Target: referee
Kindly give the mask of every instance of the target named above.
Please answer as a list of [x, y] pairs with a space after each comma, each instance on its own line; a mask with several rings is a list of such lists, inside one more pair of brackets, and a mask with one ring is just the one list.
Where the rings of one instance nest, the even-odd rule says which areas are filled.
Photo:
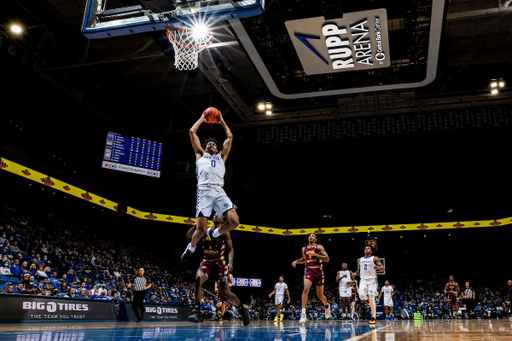
[[465, 289], [462, 294], [462, 298], [464, 299], [466, 306], [468, 319], [469, 318], [471, 317], [471, 312], [474, 310], [475, 306], [476, 297], [475, 290], [471, 287], [469, 282], [465, 282]]
[[[133, 282], [128, 286], [133, 287], [133, 299], [132, 308], [134, 312], [137, 319], [136, 323], [144, 319], [144, 310], [145, 312], [144, 306], [145, 290], [149, 289], [151, 286], [148, 279], [144, 275], [144, 268], [140, 268], [138, 272], [138, 276], [136, 276]], [[140, 308], [140, 314], [138, 313]]]

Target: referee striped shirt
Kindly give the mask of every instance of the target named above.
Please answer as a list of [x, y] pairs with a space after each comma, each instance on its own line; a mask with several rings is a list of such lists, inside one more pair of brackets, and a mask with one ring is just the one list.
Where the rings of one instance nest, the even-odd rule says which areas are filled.
[[473, 299], [476, 297], [472, 297], [475, 295], [473, 295], [474, 291], [472, 287], [468, 287], [470, 288], [465, 289], [465, 293], [466, 299]]
[[147, 285], [147, 281], [146, 277], [142, 276], [136, 276], [134, 280], [134, 290], [137, 291], [144, 291], [144, 289]]

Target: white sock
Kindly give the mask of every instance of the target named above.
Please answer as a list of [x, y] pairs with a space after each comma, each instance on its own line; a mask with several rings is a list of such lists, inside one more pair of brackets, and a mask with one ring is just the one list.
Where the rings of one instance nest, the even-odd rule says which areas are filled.
[[375, 299], [374, 297], [370, 297], [369, 299], [371, 310], [371, 314], [374, 319], [375, 317], [376, 312], [375, 309], [376, 311]]
[[218, 238], [221, 234], [219, 231], [218, 227], [217, 229], [215, 229], [212, 233], [212, 235], [214, 238]]
[[306, 314], [306, 309], [304, 308], [302, 308], [302, 314]]
[[191, 251], [193, 253], [195, 252], [196, 246], [193, 247], [190, 242], [187, 247], [187, 249]]

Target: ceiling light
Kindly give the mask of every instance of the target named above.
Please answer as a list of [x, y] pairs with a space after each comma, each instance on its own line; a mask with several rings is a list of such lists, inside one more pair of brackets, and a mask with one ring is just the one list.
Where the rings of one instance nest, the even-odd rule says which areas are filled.
[[17, 25], [13, 25], [12, 27], [11, 25], [11, 31], [17, 34], [21, 33], [22, 31], [21, 27]]
[[272, 113], [272, 111], [268, 110], [266, 112], [267, 115], [271, 115]]
[[499, 83], [499, 87], [504, 87], [505, 84], [504, 81], [500, 81]]
[[272, 107], [273, 106], [269, 103], [268, 103], [265, 105], [266, 109], [271, 109]]
[[197, 40], [199, 40], [205, 37], [208, 33], [208, 29], [206, 25], [204, 24], [198, 24], [193, 27], [193, 37]]
[[491, 88], [493, 88], [497, 87], [498, 83], [497, 85], [497, 82], [493, 81], [495, 82], [493, 82], [490, 84]]
[[492, 95], [494, 95], [498, 94], [498, 90], [497, 89], [493, 89], [491, 92]]
[[265, 109], [265, 105], [261, 103], [261, 104], [258, 105], [258, 109], [260, 110], [264, 110]]

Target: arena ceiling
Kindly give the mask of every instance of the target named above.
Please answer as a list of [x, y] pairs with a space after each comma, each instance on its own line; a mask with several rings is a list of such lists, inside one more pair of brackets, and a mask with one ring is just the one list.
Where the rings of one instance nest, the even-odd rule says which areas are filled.
[[[106, 124], [121, 124], [130, 112], [152, 110], [148, 118], [161, 133], [185, 132], [205, 107], [216, 106], [228, 117], [233, 128], [338, 118], [413, 112], [510, 103], [512, 92], [509, 87], [492, 97], [489, 92], [489, 79], [509, 76], [512, 69], [512, 7], [506, 0], [451, 0], [447, 5], [439, 55], [436, 80], [425, 87], [392, 91], [376, 91], [334, 96], [302, 98], [293, 100], [278, 98], [271, 93], [228, 22], [220, 22], [215, 24], [216, 39], [214, 47], [202, 53], [199, 70], [187, 74], [174, 69], [172, 48], [160, 33], [132, 35], [107, 39], [88, 40], [81, 35], [80, 30], [86, 0], [38, 0], [27, 2], [8, 0], [3, 18], [4, 32], [12, 20], [21, 22], [27, 29], [18, 43], [38, 54], [42, 62], [41, 77], [105, 120]], [[284, 47], [275, 46], [280, 39], [278, 30], [272, 27], [272, 17], [277, 12], [300, 8], [304, 10], [321, 13], [320, 5], [313, 1], [293, 1], [275, 0], [268, 1], [265, 13], [258, 17], [242, 19], [242, 25], [256, 29], [265, 27], [265, 33], [260, 40], [259, 50], [269, 55], [284, 56]], [[327, 86], [327, 80], [320, 77], [313, 81], [299, 71], [288, 75], [287, 84], [301, 84], [311, 90]], [[428, 20], [432, 1], [411, 1], [407, 1], [416, 9], [415, 16], [418, 21]], [[258, 112], [256, 104], [263, 101], [271, 101], [274, 107], [271, 117]], [[398, 66], [390, 75], [399, 78], [408, 76]], [[398, 30], [407, 23], [407, 19], [395, 19]], [[119, 5], [120, 1], [111, 0], [108, 4]], [[422, 57], [420, 50], [417, 54], [419, 64]], [[422, 42], [413, 43], [419, 49]], [[368, 75], [369, 80], [375, 77]]]

